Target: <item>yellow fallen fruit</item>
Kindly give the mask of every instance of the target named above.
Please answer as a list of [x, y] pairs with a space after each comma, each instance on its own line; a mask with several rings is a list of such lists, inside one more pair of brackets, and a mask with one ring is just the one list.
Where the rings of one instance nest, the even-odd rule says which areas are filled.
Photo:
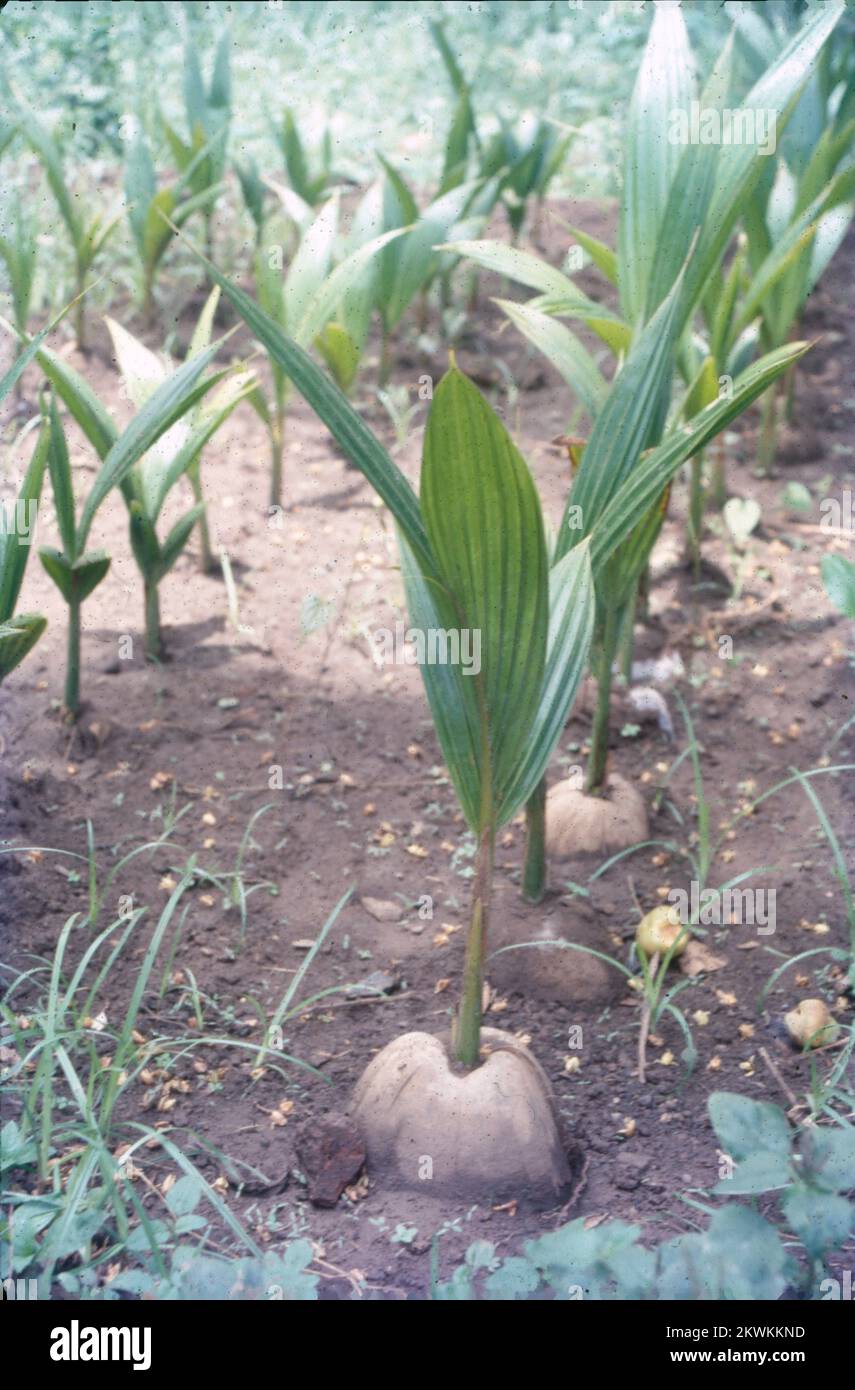
[[797, 1046], [814, 1048], [825, 1045], [834, 1041], [839, 1031], [839, 1025], [832, 1017], [824, 1001], [820, 999], [813, 998], [803, 1000], [792, 1010], [785, 1015], [785, 1024], [790, 1037]]
[[636, 944], [648, 958], [655, 955], [664, 956], [673, 948], [673, 959], [682, 954], [690, 938], [689, 930], [681, 923], [678, 909], [674, 904], [657, 906], [643, 917], [636, 930]]

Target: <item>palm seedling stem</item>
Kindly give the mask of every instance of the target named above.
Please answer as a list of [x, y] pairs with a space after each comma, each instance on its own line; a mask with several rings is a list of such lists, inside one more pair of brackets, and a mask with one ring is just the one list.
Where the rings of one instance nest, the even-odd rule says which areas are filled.
[[79, 707], [81, 627], [81, 601], [72, 597], [69, 601], [69, 616], [67, 646], [67, 659], [64, 701], [65, 708], [69, 715], [76, 717]]
[[528, 902], [539, 903], [544, 895], [546, 883], [545, 826], [546, 781], [544, 776], [526, 805], [526, 847], [522, 886], [523, 895]]
[[483, 829], [479, 837], [473, 885], [471, 914], [464, 965], [463, 990], [456, 1030], [455, 1053], [458, 1061], [470, 1069], [478, 1066], [480, 1055], [480, 1028], [482, 1011], [483, 967], [488, 930], [494, 854], [494, 831], [491, 825]]
[[271, 507], [280, 507], [282, 502], [284, 441], [284, 414], [278, 412], [271, 431], [271, 480], [270, 503]]
[[147, 658], [152, 661], [160, 660], [161, 654], [160, 607], [158, 585], [153, 581], [147, 581], [144, 586], [145, 616], [145, 653]]
[[778, 388], [775, 382], [764, 395], [762, 424], [759, 453], [759, 460], [760, 470], [763, 476], [772, 476], [774, 471], [774, 464], [777, 446], [778, 402]]
[[722, 433], [714, 442], [714, 450], [712, 474], [710, 493], [710, 499], [715, 507], [721, 511], [727, 499], [726, 443]]
[[695, 581], [699, 582], [701, 574], [701, 539], [703, 524], [704, 502], [703, 475], [703, 453], [692, 456], [690, 464], [690, 487], [688, 535], [689, 555]]
[[591, 747], [587, 773], [586, 790], [588, 794], [598, 795], [602, 793], [607, 761], [610, 717], [610, 700], [613, 668], [621, 627], [621, 610], [610, 606], [606, 610], [602, 638], [598, 676], [597, 700], [592, 730]]
[[[208, 574], [213, 572], [217, 567], [213, 552], [206, 510], [199, 515], [198, 528], [200, 544], [199, 567], [202, 573]], [[200, 464], [198, 460], [188, 471], [188, 474], [196, 505], [204, 503], [204, 496], [201, 479]]]

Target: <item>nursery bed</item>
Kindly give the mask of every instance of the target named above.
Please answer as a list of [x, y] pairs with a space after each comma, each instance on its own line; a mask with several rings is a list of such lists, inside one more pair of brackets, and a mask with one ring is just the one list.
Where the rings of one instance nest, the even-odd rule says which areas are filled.
[[[406, 621], [392, 526], [359, 473], [348, 466], [304, 403], [297, 400], [287, 430], [284, 513], [266, 516], [267, 450], [260, 422], [242, 406], [206, 451], [203, 475], [217, 541], [232, 559], [239, 609], [230, 618], [223, 580], [199, 574], [188, 552], [161, 588], [168, 662], [155, 668], [142, 660], [142, 596], [125, 539], [125, 509], [115, 495], [100, 514], [99, 542], [117, 558], [85, 611], [81, 729], [72, 735], [58, 720], [64, 620], [59, 595], [35, 563], [27, 572], [23, 605], [48, 615], [48, 634], [0, 694], [0, 800], [7, 854], [0, 858], [4, 959], [17, 971], [52, 956], [63, 921], [88, 903], [85, 864], [47, 849], [86, 853], [86, 820], [92, 821], [102, 877], [119, 855], [164, 833], [169, 812], [184, 810], [165, 846], [135, 858], [114, 882], [103, 908], [104, 926], [124, 895], [150, 908], [98, 1007], [117, 1020], [126, 1005], [152, 922], [191, 854], [211, 873], [230, 873], [255, 816], [241, 868], [249, 895], [246, 926], [210, 884], [198, 883], [162, 995], [149, 991], [138, 1025], [147, 1036], [193, 1036], [190, 973], [205, 996], [204, 1031], [261, 1042], [253, 998], [271, 1015], [311, 942], [347, 888], [355, 891], [313, 964], [303, 994], [388, 972], [395, 991], [363, 1000], [331, 995], [286, 1029], [286, 1049], [316, 1068], [253, 1076], [246, 1054], [203, 1045], [174, 1068], [190, 1089], [176, 1093], [167, 1120], [192, 1154], [195, 1134], [253, 1170], [254, 1195], [236, 1194], [237, 1173], [196, 1152], [206, 1177], [224, 1176], [226, 1199], [262, 1243], [311, 1236], [325, 1296], [425, 1297], [432, 1239], [441, 1230], [440, 1267], [447, 1272], [475, 1239], [489, 1239], [504, 1253], [572, 1215], [646, 1222], [652, 1239], [689, 1227], [693, 1213], [676, 1196], [717, 1182], [719, 1156], [705, 1106], [711, 1090], [727, 1089], [787, 1106], [810, 1086], [810, 1062], [789, 1050], [780, 1016], [805, 994], [835, 998], [835, 975], [815, 957], [785, 974], [758, 1009], [762, 989], [783, 955], [846, 942], [844, 910], [829, 851], [802, 786], [793, 782], [737, 824], [736, 812], [796, 769], [851, 763], [853, 679], [850, 626], [830, 608], [818, 569], [830, 539], [819, 530], [819, 501], [855, 488], [854, 238], [852, 232], [808, 307], [804, 335], [818, 339], [799, 376], [795, 424], [784, 429], [776, 479], [754, 477], [758, 409], [727, 437], [730, 494], [758, 500], [763, 521], [750, 540], [739, 598], [728, 604], [734, 557], [723, 537], [710, 540], [701, 588], [683, 565], [684, 493], [677, 487], [655, 557], [650, 624], [639, 636], [640, 655], [679, 651], [686, 673], [666, 694], [676, 737], [617, 713], [612, 762], [652, 799], [687, 740], [675, 694], [680, 691], [693, 718], [713, 827], [735, 825], [714, 864], [712, 882], [765, 867], [750, 884], [777, 890], [777, 929], [769, 936], [747, 926], [710, 927], [705, 943], [723, 962], [682, 995], [698, 1055], [691, 1077], [681, 1061], [684, 1042], [675, 1023], [663, 1022], [650, 1046], [647, 1084], [635, 1074], [640, 1001], [617, 974], [613, 998], [528, 999], [505, 982], [493, 990], [486, 1022], [526, 1036], [554, 1086], [564, 1124], [589, 1155], [586, 1182], [569, 1207], [532, 1213], [524, 1200], [454, 1210], [429, 1192], [392, 1193], [363, 1178], [330, 1211], [312, 1207], [297, 1176], [299, 1133], [344, 1110], [352, 1086], [371, 1056], [396, 1032], [444, 1029], [460, 978], [472, 845], [444, 771], [416, 668], [372, 664], [366, 631]], [[656, 844], [621, 860], [592, 881], [598, 860], [551, 867], [549, 896], [532, 908], [518, 894], [524, 832], [517, 822], [499, 837], [495, 910], [497, 929], [534, 941], [549, 921], [565, 936], [626, 961], [638, 916], [691, 876], [678, 855]], [[488, 299], [500, 287], [484, 275], [480, 303], [457, 354], [518, 435], [554, 526], [570, 480], [566, 453], [551, 441], [567, 427], [567, 389], [523, 345]], [[692, 767], [684, 760], [651, 818], [651, 838], [684, 843], [693, 830]], [[855, 861], [855, 780], [850, 774], [812, 781], [851, 863]], [[445, 369], [425, 340], [399, 343], [393, 382], [416, 394], [420, 376]], [[118, 417], [127, 418], [104, 332], [85, 366], [92, 385]], [[553, 777], [583, 759], [587, 720], [572, 717], [553, 760]], [[612, 221], [611, 208], [576, 202], [555, 210], [599, 236]], [[123, 1103], [126, 1116], [161, 1122], [157, 1090], [138, 1084]], [[781, 499], [792, 463], [816, 502], [812, 514], [788, 512]], [[423, 409], [397, 461], [416, 480]], [[557, 264], [566, 236], [548, 217], [541, 232], [547, 256]], [[400, 921], [377, 921], [362, 905], [365, 897], [398, 904]], [[601, 988], [588, 956], [576, 955], [582, 997]], [[140, 1164], [157, 1181], [169, 1170], [163, 1156], [147, 1150]], [[489, 364], [499, 343], [516, 388]], [[22, 1015], [36, 996], [34, 982], [14, 996]], [[733, 662], [719, 659], [720, 637], [733, 637]], [[32, 407], [39, 375], [30, 369], [24, 395]], [[603, 292], [591, 270], [579, 277], [587, 292]], [[311, 632], [320, 601], [334, 616]], [[133, 638], [133, 659], [120, 656], [119, 637]], [[72, 939], [76, 959], [89, 940], [83, 931]], [[69, 425], [73, 458], [86, 448]], [[373, 425], [384, 429], [384, 414], [369, 402]], [[582, 1047], [570, 1045], [570, 1029], [582, 1027]], [[852, 1020], [851, 996], [836, 1016]]]

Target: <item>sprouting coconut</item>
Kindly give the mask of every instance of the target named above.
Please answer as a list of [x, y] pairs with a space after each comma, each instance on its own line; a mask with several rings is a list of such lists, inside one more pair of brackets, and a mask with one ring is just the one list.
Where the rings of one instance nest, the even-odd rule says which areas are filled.
[[647, 812], [643, 798], [633, 785], [617, 773], [611, 773], [606, 778], [602, 794], [591, 794], [582, 788], [581, 779], [570, 778], [558, 783], [548, 791], [546, 803], [546, 846], [548, 854], [559, 860], [565, 860], [582, 853], [601, 854], [627, 848], [647, 838], [649, 834]]
[[[489, 930], [495, 836], [538, 786], [583, 674], [593, 623], [593, 586], [586, 546], [549, 571], [539, 502], [529, 470], [501, 423], [476, 388], [454, 367], [436, 388], [425, 435], [419, 506], [426, 531], [417, 551], [402, 540], [403, 565], [411, 623], [421, 631], [459, 626], [480, 633], [480, 671], [451, 681], [448, 667], [425, 663], [422, 673], [446, 761], [477, 846], [460, 1007], [449, 1037], [414, 1031], [392, 1041], [372, 1060], [355, 1089], [351, 1111], [366, 1148], [369, 1171], [389, 1184], [455, 1197], [512, 1196], [539, 1203], [567, 1198], [572, 1179], [547, 1078], [525, 1046], [508, 1034], [481, 1027], [484, 964]], [[574, 616], [564, 625], [558, 650], [561, 703], [554, 710], [543, 702], [552, 604], [558, 603]]]
[[822, 999], [810, 998], [801, 1001], [796, 1007], [785, 1015], [784, 1022], [791, 1039], [799, 1048], [815, 1048], [834, 1042], [839, 1032], [839, 1024], [831, 1015], [827, 1006]]
[[488, 1196], [524, 1195], [529, 1200], [543, 1204], [558, 1200], [567, 1191], [572, 1175], [562, 1143], [548, 1079], [529, 1050], [506, 1032], [481, 1029], [481, 1063], [469, 1071], [454, 1062], [451, 1040], [419, 1032], [404, 1034], [385, 1047], [363, 1073], [353, 1096], [353, 1117], [365, 1141], [369, 1171], [392, 1187], [414, 1187], [462, 1200]]

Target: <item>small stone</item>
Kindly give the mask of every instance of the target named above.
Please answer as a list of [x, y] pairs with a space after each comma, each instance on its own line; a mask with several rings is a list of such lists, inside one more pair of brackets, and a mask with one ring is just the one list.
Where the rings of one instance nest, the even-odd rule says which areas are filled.
[[371, 973], [362, 980], [350, 987], [346, 992], [346, 997], [350, 999], [365, 997], [376, 997], [393, 993], [401, 986], [400, 978], [378, 969]]
[[375, 920], [382, 922], [392, 922], [400, 920], [402, 913], [401, 905], [392, 900], [388, 900], [371, 897], [363, 897], [361, 901], [364, 908]]

